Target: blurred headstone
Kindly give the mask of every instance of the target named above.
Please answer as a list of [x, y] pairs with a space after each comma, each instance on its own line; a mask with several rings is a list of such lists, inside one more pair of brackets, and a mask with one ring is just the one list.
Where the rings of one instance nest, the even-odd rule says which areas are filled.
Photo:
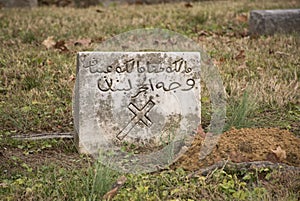
[[41, 6], [55, 6], [59, 7], [74, 6], [74, 1], [72, 0], [38, 0], [38, 5]]
[[0, 0], [0, 5], [4, 7], [10, 8], [19, 7], [21, 8], [26, 7], [37, 7], [38, 5], [38, 0]]
[[271, 35], [277, 33], [281, 33], [286, 34], [295, 32], [300, 33], [300, 9], [288, 9], [284, 10], [254, 10], [250, 12], [249, 29], [251, 35]]
[[85, 8], [91, 6], [96, 6], [100, 4], [100, 1], [98, 0], [74, 0], [75, 6], [79, 8]]

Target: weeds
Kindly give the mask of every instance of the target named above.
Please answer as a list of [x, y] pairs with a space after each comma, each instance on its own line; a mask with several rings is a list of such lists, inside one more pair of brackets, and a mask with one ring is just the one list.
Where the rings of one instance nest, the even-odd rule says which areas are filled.
[[[241, 171], [229, 172], [222, 169], [216, 170], [213, 173], [206, 176], [197, 175], [194, 177], [189, 177], [187, 172], [181, 169], [165, 171], [151, 175], [147, 174], [139, 175], [128, 175], [126, 183], [114, 200], [171, 200], [175, 199], [180, 200], [258, 200], [277, 200], [276, 196], [289, 197], [293, 200], [298, 196], [296, 191], [285, 192], [284, 194], [270, 194], [267, 190], [270, 186], [268, 179], [269, 179], [275, 175], [281, 174], [281, 179], [276, 181], [276, 183], [280, 183], [285, 173], [273, 172], [264, 168], [256, 170], [253, 174], [247, 173], [249, 172], [244, 173]], [[249, 185], [249, 180], [252, 180], [251, 185]]]
[[[92, 201], [101, 199], [104, 194], [109, 191], [112, 186], [114, 179], [116, 179], [118, 174], [111, 169], [108, 164], [103, 164], [98, 160], [95, 164], [95, 169], [94, 167], [93, 172], [90, 172], [90, 175], [93, 175], [91, 188], [86, 190], [90, 193], [88, 193], [88, 199], [86, 200]], [[89, 181], [88, 181], [89, 183], [91, 182]]]
[[253, 100], [250, 100], [249, 97], [249, 93], [246, 91], [245, 91], [242, 98], [240, 102], [235, 105], [231, 105], [229, 111], [230, 114], [228, 114], [229, 118], [228, 117], [227, 122], [224, 129], [226, 131], [233, 127], [238, 129], [241, 128], [251, 127], [251, 123], [253, 123], [248, 119], [250, 114], [253, 113], [254, 109], [254, 104]]
[[[144, 6], [118, 5], [102, 8], [103, 12], [98, 12], [96, 7], [85, 9], [41, 7], [29, 10], [12, 9], [10, 10], [2, 9], [0, 13], [0, 157], [0, 200], [99, 200], [115, 179], [115, 173], [98, 163], [93, 164], [86, 156], [79, 157], [72, 143], [56, 141], [36, 142], [32, 143], [11, 141], [6, 138], [17, 133], [66, 132], [73, 130], [71, 111], [72, 93], [74, 84], [76, 51], [92, 50], [100, 42], [124, 31], [139, 28], [166, 28], [193, 38], [195, 42], [201, 44], [210, 55], [219, 70], [229, 97], [227, 129], [231, 127], [250, 127], [254, 121], [255, 126], [279, 126], [299, 133], [299, 47], [299, 35], [277, 35], [270, 37], [251, 38], [247, 36], [247, 21], [242, 21], [237, 17], [241, 15], [248, 17], [248, 12], [253, 9], [291, 8], [300, 6], [299, 2], [295, 1], [286, 2], [282, 1], [248, 1], [230, 1], [226, 4], [215, 1], [193, 3], [193, 7], [185, 8], [182, 3]], [[272, 173], [273, 181], [256, 182], [255, 174], [242, 178], [236, 173], [217, 171], [210, 177], [188, 178], [185, 171], [180, 169], [160, 172], [155, 174], [127, 175], [129, 179], [115, 200], [164, 200], [168, 199], [197, 200], [201, 199], [214, 200], [275, 200], [280, 198], [294, 200], [299, 199], [299, 174], [279, 176]], [[90, 38], [94, 43], [89, 47], [69, 45], [67, 51], [45, 48], [41, 43], [50, 36], [54, 36], [55, 40], [67, 42], [83, 38]], [[204, 89], [201, 96], [204, 107], [202, 121], [208, 124], [210, 113], [208, 92]], [[7, 148], [15, 155], [2, 155]], [[255, 97], [255, 111], [252, 102], [252, 97]]]
[[[4, 164], [0, 166], [1, 175], [0, 176], [0, 200], [15, 200], [19, 199], [26, 200], [72, 200], [76, 199], [83, 200], [99, 200], [111, 187], [112, 183], [116, 180], [118, 173], [105, 166], [98, 161], [94, 162], [90, 160], [86, 155], [81, 158], [71, 156], [77, 151], [75, 150], [69, 150], [69, 153], [60, 153], [56, 151], [65, 147], [67, 142], [68, 147], [72, 147], [70, 142], [65, 141], [50, 140], [46, 141], [29, 141], [25, 143], [18, 141], [11, 141], [1, 142], [1, 145], [8, 146], [13, 146], [15, 150], [14, 155], [9, 158], [0, 158]], [[49, 157], [52, 153], [57, 157]]]

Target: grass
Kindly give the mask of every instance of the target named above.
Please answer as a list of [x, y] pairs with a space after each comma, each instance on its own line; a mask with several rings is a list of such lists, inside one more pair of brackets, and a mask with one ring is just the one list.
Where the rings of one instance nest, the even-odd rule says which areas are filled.
[[233, 128], [233, 127], [237, 129], [242, 128], [247, 128], [251, 127], [253, 122], [251, 122], [250, 117], [250, 115], [254, 112], [255, 108], [255, 104], [253, 100], [251, 102], [249, 99], [249, 92], [245, 91], [240, 101], [235, 104], [230, 104], [229, 112], [231, 112], [231, 114], [228, 114], [226, 115], [230, 117], [226, 120], [227, 124], [225, 126], [224, 130], [227, 131], [231, 128]]
[[114, 171], [84, 155], [78, 156], [73, 142], [61, 140], [29, 141], [19, 141], [10, 139], [6, 139], [1, 142], [5, 149], [13, 150], [9, 158], [5, 157], [0, 159], [3, 163], [0, 167], [1, 174], [0, 177], [0, 200], [73, 200], [99, 200], [111, 187], [118, 174]]
[[[235, 102], [240, 99], [246, 87], [249, 91], [249, 99], [254, 99], [259, 107], [256, 116], [260, 116], [263, 109], [267, 107], [269, 110], [279, 112], [283, 116], [288, 105], [295, 105], [299, 104], [299, 50], [299, 37], [276, 35], [272, 37], [261, 37], [253, 39], [243, 36], [248, 23], [237, 21], [239, 15], [248, 15], [248, 11], [255, 8], [281, 8], [297, 6], [292, 3], [266, 2], [258, 5], [257, 1], [233, 2], [223, 5], [217, 2], [204, 2], [196, 4], [191, 8], [186, 8], [181, 4], [173, 4], [144, 6], [117, 6], [105, 8], [100, 8], [100, 13], [93, 7], [86, 9], [58, 8], [50, 12], [49, 8], [45, 7], [29, 10], [1, 10], [1, 28], [0, 39], [1, 43], [0, 56], [1, 73], [0, 86], [0, 99], [1, 123], [0, 128], [2, 132], [10, 132], [25, 133], [47, 131], [51, 132], [72, 130], [72, 122], [71, 109], [75, 72], [75, 55], [77, 51], [92, 50], [100, 42], [116, 34], [137, 28], [166, 28], [188, 36], [203, 46], [206, 51], [213, 59], [220, 71], [230, 102]], [[69, 51], [61, 52], [56, 49], [47, 49], [41, 44], [48, 36], [54, 36], [54, 40], [67, 42], [83, 38], [88, 38], [93, 40], [92, 46], [85, 47], [69, 45]], [[285, 124], [292, 129], [299, 126], [296, 122], [295, 115], [289, 115]], [[255, 126], [271, 126], [264, 122], [258, 122]], [[113, 26], [109, 23], [111, 20], [116, 22]], [[204, 91], [202, 95], [208, 97], [208, 93]], [[18, 14], [22, 12], [22, 17]]]
[[[15, 148], [14, 156], [3, 161], [7, 165], [1, 166], [0, 185], [0, 200], [99, 200], [111, 187], [120, 174], [107, 168], [100, 163], [94, 161], [88, 157], [83, 155], [78, 158], [74, 145], [72, 147], [72, 141], [59, 140], [33, 141], [16, 141], [8, 138], [5, 143], [7, 148]], [[205, 176], [197, 174], [191, 177], [190, 173], [180, 168], [174, 170], [170, 169], [155, 173], [134, 175], [135, 174], [126, 174], [127, 181], [113, 200], [208, 200], [297, 200], [299, 197], [299, 181], [298, 172], [282, 170], [274, 170], [267, 168], [261, 168], [249, 170], [219, 169]], [[63, 150], [61, 154], [58, 150]]]
[[[273, 196], [268, 190], [269, 186], [268, 183], [275, 175], [281, 177], [285, 175], [277, 171], [273, 171], [268, 169], [261, 169], [251, 172], [246, 172], [238, 171], [234, 172], [224, 171], [223, 169], [214, 171], [213, 174], [205, 176], [197, 175], [194, 177], [190, 177], [187, 172], [181, 169], [165, 171], [158, 174], [150, 175], [129, 176], [126, 185], [115, 198], [115, 200], [276, 200], [276, 192]], [[295, 193], [297, 189], [292, 189], [292, 191], [286, 193], [285, 197], [281, 197], [282, 200], [296, 200], [297, 193]]]
[[[249, 10], [256, 9], [296, 8], [300, 6], [298, 1], [244, 1], [211, 1], [194, 3], [192, 8], [186, 8], [183, 3], [150, 5], [116, 5], [109, 7], [91, 7], [86, 9], [41, 7], [29, 10], [25, 9], [0, 10], [0, 158], [6, 161], [0, 165], [0, 200], [98, 200], [119, 175], [91, 162], [86, 156], [78, 156], [72, 142], [58, 141], [46, 141], [22, 142], [9, 139], [11, 135], [17, 134], [51, 132], [69, 132], [73, 130], [72, 107], [72, 93], [75, 82], [76, 52], [81, 51], [92, 50], [102, 41], [120, 33], [138, 28], [164, 28], [186, 35], [202, 46], [217, 66], [224, 83], [228, 99], [227, 129], [233, 126], [276, 127], [288, 129], [298, 135], [300, 134], [299, 83], [300, 62], [299, 35], [277, 35], [252, 38], [247, 35], [248, 22], [241, 20], [240, 16], [249, 16]], [[244, 180], [239, 171], [233, 173], [218, 171], [206, 177], [187, 179], [188, 172], [181, 170], [167, 170], [160, 173], [140, 175], [127, 175], [128, 181], [115, 200], [129, 199], [162, 200], [172, 199], [193, 200], [242, 200], [243, 195], [248, 200], [298, 200], [297, 181], [290, 178], [296, 185], [285, 188], [279, 182], [284, 181], [289, 184], [281, 173], [271, 172], [275, 179], [274, 183], [261, 178], [254, 181]], [[209, 95], [204, 85], [202, 95], [202, 122], [207, 127], [211, 116]], [[64, 41], [68, 49], [64, 51], [53, 48], [48, 49], [41, 43], [51, 35], [55, 41]], [[72, 42], [85, 37], [93, 41], [91, 46], [75, 46]], [[13, 151], [8, 159], [1, 155], [5, 149]], [[95, 171], [101, 173], [97, 175], [104, 180], [94, 179]], [[256, 106], [251, 110], [252, 101]], [[276, 184], [283, 188], [275, 188]]]

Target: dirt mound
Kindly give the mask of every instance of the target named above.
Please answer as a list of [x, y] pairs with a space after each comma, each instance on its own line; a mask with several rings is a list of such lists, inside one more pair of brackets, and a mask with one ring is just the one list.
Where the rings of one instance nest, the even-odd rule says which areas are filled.
[[199, 157], [200, 149], [203, 143], [206, 134], [201, 130], [195, 139], [191, 147], [186, 152], [174, 165], [191, 171], [199, 169], [199, 168], [211, 165], [221, 160], [229, 160], [233, 162], [260, 161], [267, 161], [283, 163], [294, 166], [300, 166], [300, 138], [295, 137], [292, 133], [286, 130], [281, 130], [277, 128], [246, 128], [242, 129], [233, 129], [222, 134], [217, 144], [211, 153], [203, 160], [199, 161]]

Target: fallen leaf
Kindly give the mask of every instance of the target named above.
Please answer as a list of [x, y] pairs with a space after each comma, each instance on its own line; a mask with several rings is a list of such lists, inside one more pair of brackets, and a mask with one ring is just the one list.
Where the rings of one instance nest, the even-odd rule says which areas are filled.
[[84, 47], [88, 47], [92, 42], [92, 40], [90, 39], [80, 39], [74, 42], [74, 44], [75, 46], [80, 45]]
[[56, 49], [58, 49], [63, 52], [69, 51], [68, 50], [68, 48], [67, 48], [64, 40], [63, 40], [56, 42], [54, 46], [52, 46]]
[[97, 14], [98, 13], [100, 13], [104, 12], [104, 11], [100, 9], [96, 9]]
[[248, 21], [248, 16], [246, 14], [243, 14], [236, 16], [236, 20], [239, 22], [244, 23]]
[[103, 197], [104, 200], [111, 200], [117, 193], [119, 189], [123, 186], [127, 179], [123, 174], [122, 176], [118, 178], [118, 179], [113, 185], [111, 190], [106, 193]]
[[188, 2], [183, 5], [187, 8], [190, 8], [194, 6], [189, 2]]
[[235, 56], [236, 61], [237, 60], [246, 58], [245, 57], [244, 50], [241, 50], [238, 55]]
[[204, 30], [201, 30], [198, 34], [198, 36], [209, 36], [212, 34]]
[[50, 37], [46, 37], [48, 38], [46, 39], [41, 43], [48, 49], [49, 49], [55, 46], [56, 43], [53, 38], [55, 38], [53, 36], [48, 36]]
[[274, 149], [270, 150], [275, 154], [277, 158], [281, 161], [285, 159], [286, 159], [287, 155], [286, 157], [286, 151], [284, 150], [279, 146], [275, 149], [277, 150], [272, 150]]
[[207, 137], [206, 136], [206, 134], [203, 129], [201, 125], [202, 124], [200, 124], [197, 129], [197, 135], [199, 135], [203, 138]]
[[92, 42], [92, 40], [88, 38], [83, 38], [85, 39], [76, 39], [78, 40], [71, 39], [67, 41], [66, 42], [65, 46], [70, 49], [72, 49], [72, 47], [76, 46], [89, 47]]

